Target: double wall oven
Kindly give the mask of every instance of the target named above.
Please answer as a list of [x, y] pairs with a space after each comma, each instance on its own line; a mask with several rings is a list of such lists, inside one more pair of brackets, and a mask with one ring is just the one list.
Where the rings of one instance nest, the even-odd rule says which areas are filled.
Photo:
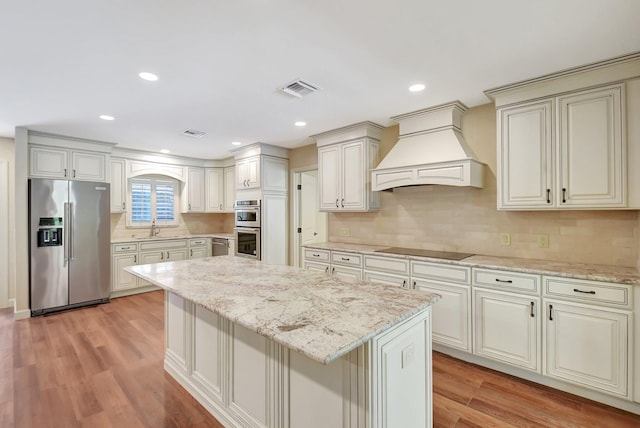
[[235, 249], [235, 255], [260, 260], [261, 256], [260, 252], [261, 246], [261, 231], [260, 200], [237, 200], [234, 205], [235, 217], [235, 228], [234, 228], [236, 244]]

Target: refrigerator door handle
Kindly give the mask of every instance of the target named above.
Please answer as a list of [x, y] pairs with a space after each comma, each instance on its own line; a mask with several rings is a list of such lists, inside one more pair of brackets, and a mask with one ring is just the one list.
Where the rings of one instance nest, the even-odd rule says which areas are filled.
[[69, 203], [65, 201], [64, 206], [64, 213], [63, 226], [64, 230], [63, 243], [63, 253], [64, 261], [66, 264], [69, 260], [69, 235], [68, 237], [69, 231]]
[[73, 203], [68, 203], [68, 226], [67, 224], [68, 236], [69, 240], [68, 241], [69, 255], [69, 259], [70, 261], [74, 260], [73, 236], [73, 226], [72, 228], [73, 222]]

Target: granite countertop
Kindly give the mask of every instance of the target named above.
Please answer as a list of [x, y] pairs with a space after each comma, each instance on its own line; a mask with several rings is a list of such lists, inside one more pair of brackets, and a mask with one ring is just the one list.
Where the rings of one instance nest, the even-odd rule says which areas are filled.
[[640, 285], [640, 273], [637, 268], [628, 267], [570, 262], [479, 255], [475, 255], [458, 261], [442, 259], [386, 253], [378, 251], [389, 247], [387, 246], [367, 245], [329, 242], [327, 243], [309, 244], [304, 247], [325, 250], [352, 252], [356, 253], [425, 261], [474, 267], [546, 275], [550, 275], [571, 278], [592, 280], [624, 284]]
[[133, 237], [129, 238], [124, 238], [112, 239], [111, 242], [112, 244], [133, 242], [150, 241], [163, 240], [180, 239], [203, 238], [218, 238], [235, 239], [235, 235], [232, 233], [221, 233], [184, 235], [169, 235], [163, 236], [161, 232], [158, 237], [141, 237], [137, 238]]
[[232, 321], [323, 364], [329, 363], [436, 302], [441, 297], [436, 294], [361, 281], [345, 281], [332, 276], [288, 266], [267, 265], [259, 261], [230, 256], [207, 258], [127, 267], [126, 270], [166, 290], [198, 304]]

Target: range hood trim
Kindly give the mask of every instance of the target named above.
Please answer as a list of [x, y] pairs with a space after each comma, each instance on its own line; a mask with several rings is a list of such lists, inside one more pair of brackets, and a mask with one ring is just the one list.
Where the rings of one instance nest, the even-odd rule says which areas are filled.
[[400, 124], [400, 135], [397, 143], [371, 173], [371, 185], [373, 191], [389, 190], [395, 187], [422, 185], [437, 185], [466, 186], [480, 188], [484, 187], [484, 164], [477, 160], [461, 134], [461, 116], [467, 108], [458, 101], [437, 106], [393, 117]]

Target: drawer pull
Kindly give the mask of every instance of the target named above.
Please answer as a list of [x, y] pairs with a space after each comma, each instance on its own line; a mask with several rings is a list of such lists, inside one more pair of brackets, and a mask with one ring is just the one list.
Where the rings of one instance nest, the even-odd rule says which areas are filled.
[[121, 247], [121, 249], [126, 250], [126, 249], [130, 249], [132, 247], [128, 246], [124, 247], [125, 246]]
[[534, 302], [532, 302], [534, 301], [530, 302], [531, 312], [530, 311], [530, 316], [533, 317], [535, 316], [534, 311]]
[[589, 294], [595, 295], [596, 293], [597, 292], [592, 290], [590, 291], [585, 291], [575, 288], [574, 287], [573, 291], [578, 293]]
[[507, 283], [513, 283], [513, 281], [511, 280], [503, 280], [496, 278], [495, 280], [496, 282]]
[[320, 257], [320, 254], [314, 254], [316, 253], [312, 254], [313, 257]]
[[350, 261], [350, 258], [341, 257], [341, 260], [344, 261]]

